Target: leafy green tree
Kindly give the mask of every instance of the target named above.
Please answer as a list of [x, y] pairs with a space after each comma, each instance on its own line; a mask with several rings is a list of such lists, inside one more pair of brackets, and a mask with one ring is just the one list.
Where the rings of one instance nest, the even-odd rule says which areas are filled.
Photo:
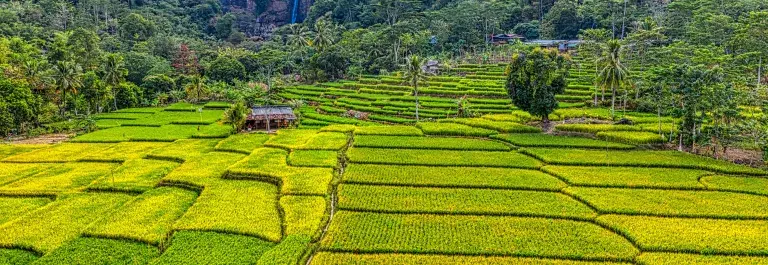
[[413, 87], [413, 94], [415, 98], [415, 116], [417, 123], [419, 120], [419, 112], [418, 85], [419, 83], [428, 79], [428, 75], [423, 68], [425, 64], [425, 60], [420, 57], [416, 55], [412, 55], [406, 59], [406, 64], [403, 78], [409, 85]]
[[598, 61], [598, 63], [600, 70], [597, 77], [598, 83], [601, 87], [611, 89], [612, 94], [611, 103], [611, 115], [615, 120], [615, 103], [618, 89], [627, 84], [629, 73], [626, 67], [622, 62], [621, 57], [623, 47], [619, 41], [614, 39], [607, 42], [606, 45], [606, 50], [603, 55]]
[[185, 86], [185, 90], [187, 95], [187, 98], [191, 100], [196, 103], [200, 102], [202, 98], [206, 96], [208, 92], [208, 88], [206, 82], [206, 78], [202, 76], [197, 75], [192, 77], [189, 83]]
[[137, 13], [131, 13], [119, 20], [119, 28], [120, 36], [130, 41], [143, 41], [148, 39], [153, 36], [156, 30], [156, 26], [154, 22], [145, 18], [141, 15]]
[[125, 66], [124, 62], [123, 57], [118, 54], [110, 53], [105, 57], [104, 62], [102, 66], [102, 81], [110, 87], [113, 93], [114, 103], [114, 109], [117, 110], [118, 108], [116, 92], [120, 88], [116, 85], [121, 84], [128, 72]]
[[238, 101], [229, 108], [224, 112], [223, 120], [225, 124], [230, 124], [235, 132], [239, 132], [245, 124], [246, 120], [249, 110], [242, 101]]
[[76, 63], [80, 65], [85, 69], [91, 70], [97, 68], [101, 57], [100, 40], [99, 36], [95, 32], [82, 28], [78, 28], [72, 32], [68, 39], [67, 45], [70, 49], [72, 58]]
[[[599, 61], [600, 57], [603, 55], [605, 48], [605, 44], [611, 37], [611, 32], [604, 29], [586, 29], [579, 34], [579, 38], [583, 43], [578, 46], [579, 54], [585, 58], [587, 61], [594, 62], [596, 74], [598, 73]], [[594, 106], [598, 106], [598, 90], [599, 86], [596, 82], [595, 85], [594, 102]], [[600, 100], [604, 100], [604, 90], [603, 88], [602, 99]], [[595, 76], [595, 82], [597, 80], [597, 76]], [[581, 71], [581, 66], [579, 66], [579, 67]]]
[[561, 0], [556, 2], [544, 18], [541, 29], [543, 35], [553, 39], [574, 39], [578, 34], [581, 24], [581, 18], [578, 13], [578, 9], [574, 0]]
[[525, 38], [529, 40], [538, 39], [540, 35], [540, 27], [539, 22], [534, 20], [534, 21], [522, 23], [515, 25], [512, 31], [516, 34], [524, 36]]
[[135, 107], [139, 106], [142, 98], [143, 97], [141, 88], [132, 83], [126, 82], [122, 82], [113, 88], [116, 92], [115, 91], [116, 104], [116, 108], [128, 108]]
[[59, 61], [54, 67], [54, 77], [56, 85], [61, 97], [60, 113], [63, 117], [66, 109], [66, 94], [69, 92], [76, 94], [78, 90], [82, 85], [82, 67], [71, 61]]
[[158, 97], [159, 94], [171, 92], [176, 89], [176, 84], [174, 79], [166, 75], [161, 74], [159, 75], [153, 75], [145, 77], [141, 85], [141, 87], [145, 90], [144, 95], [147, 100], [151, 100]]
[[543, 122], [548, 123], [550, 114], [557, 108], [558, 104], [555, 95], [564, 92], [567, 85], [566, 79], [570, 68], [570, 58], [566, 55], [562, 55], [553, 49], [545, 49], [537, 48], [530, 52], [515, 54], [507, 70], [509, 74], [506, 85], [509, 95], [512, 99], [514, 104], [521, 109], [526, 111], [535, 116], [541, 117]]
[[20, 81], [16, 81], [6, 78], [0, 74], [0, 135], [8, 135], [12, 130], [19, 129], [23, 131], [27, 125], [35, 122], [40, 106], [40, 99], [34, 95], [28, 85]]
[[217, 81], [221, 81], [231, 83], [236, 79], [244, 79], [246, 75], [245, 70], [245, 66], [240, 62], [236, 59], [230, 56], [223, 56], [219, 55], [211, 64], [206, 74], [211, 80]]
[[82, 93], [84, 100], [88, 103], [87, 108], [88, 106], [87, 112], [90, 114], [92, 111], [97, 112], [101, 112], [103, 104], [107, 103], [110, 96], [110, 90], [108, 86], [102, 82], [100, 78], [95, 71], [87, 71], [83, 76], [83, 82]]

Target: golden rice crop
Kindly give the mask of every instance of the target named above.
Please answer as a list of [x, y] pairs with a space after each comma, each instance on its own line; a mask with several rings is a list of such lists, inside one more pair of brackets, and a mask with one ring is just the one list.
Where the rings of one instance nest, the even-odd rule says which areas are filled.
[[639, 255], [636, 260], [640, 265], [667, 265], [686, 264], [695, 265], [728, 264], [740, 264], [763, 265], [768, 264], [768, 257], [732, 256], [734, 255], [707, 255], [695, 254], [673, 253], [657, 253], [647, 252]]
[[249, 154], [257, 148], [262, 146], [271, 136], [267, 134], [257, 133], [250, 133], [248, 134], [236, 134], [229, 137], [221, 141], [216, 145], [215, 150], [219, 151], [236, 152], [245, 154]]
[[15, 155], [3, 159], [4, 162], [18, 162], [35, 163], [56, 162], [60, 163], [65, 162], [75, 161], [89, 154], [104, 150], [114, 145], [112, 144], [90, 143], [62, 143], [60, 144], [50, 145], [49, 147], [37, 149], [36, 150]]
[[540, 162], [534, 159], [516, 152], [496, 152], [474, 151], [456, 151], [434, 150], [380, 149], [372, 148], [354, 148], [348, 151], [348, 156], [351, 162], [356, 163], [373, 164], [406, 165], [445, 166], [471, 166], [525, 168], [535, 169], [541, 166]]
[[48, 254], [39, 258], [34, 264], [118, 264], [122, 265], [141, 264], [146, 264], [160, 255], [159, 249], [153, 246], [143, 243], [120, 240], [86, 237], [79, 237], [66, 243]]
[[140, 158], [151, 151], [168, 145], [168, 143], [144, 142], [122, 142], [114, 145], [108, 148], [86, 155], [79, 160], [84, 161], [94, 161], [117, 162], [122, 162], [128, 160]]
[[703, 170], [671, 168], [616, 167], [596, 167], [574, 166], [559, 166], [550, 165], [542, 167], [543, 171], [564, 179], [573, 185], [603, 187], [639, 187], [662, 188], [702, 189], [705, 187], [697, 180], [701, 177], [712, 173]]
[[324, 195], [328, 193], [330, 183], [333, 178], [334, 169], [328, 168], [296, 167], [287, 166], [286, 159], [288, 152], [284, 150], [272, 148], [260, 148], [244, 159], [227, 169], [229, 174], [238, 177], [252, 178], [262, 180], [279, 183], [281, 187], [281, 194], [306, 195]]
[[440, 255], [434, 254], [428, 255], [418, 254], [405, 254], [391, 253], [367, 254], [326, 252], [318, 252], [313, 256], [311, 265], [373, 265], [396, 264], [440, 264], [463, 265], [498, 265], [500, 264], [509, 265], [595, 265], [606, 264], [617, 265], [630, 263], [614, 263], [551, 259], [518, 257], [485, 256], [447, 255]]
[[420, 136], [424, 133], [418, 128], [411, 126], [366, 126], [362, 127], [359, 127], [354, 130], [355, 135], [377, 135], [400, 136]]
[[0, 187], [4, 184], [12, 182], [25, 177], [30, 176], [49, 169], [60, 166], [60, 164], [56, 163], [0, 163]]
[[4, 193], [37, 195], [38, 194], [55, 194], [60, 192], [75, 191], [81, 190], [94, 181], [107, 175], [120, 164], [110, 163], [71, 162], [73, 163], [66, 163], [62, 165], [13, 182], [0, 187], [0, 192]]
[[196, 186], [207, 186], [210, 182], [218, 180], [226, 174], [226, 169], [247, 156], [239, 153], [219, 152], [210, 152], [195, 157], [188, 160], [172, 171], [162, 179], [165, 181], [176, 182], [195, 185]]
[[339, 155], [337, 151], [311, 150], [295, 150], [290, 153], [287, 161], [289, 166], [316, 167], [327, 167], [332, 168], [337, 167]]
[[469, 151], [473, 150], [480, 151], [509, 151], [510, 149], [507, 145], [497, 142], [478, 139], [454, 138], [431, 137], [391, 136], [355, 136], [354, 147], [390, 148], [395, 149], [431, 149], [454, 150], [464, 150]]
[[421, 122], [420, 122], [415, 125], [425, 133], [425, 134], [432, 135], [459, 136], [468, 136], [485, 137], [493, 134], [497, 134], [498, 132], [493, 130], [478, 128], [471, 127], [466, 125], [454, 123]]
[[286, 236], [295, 235], [304, 235], [313, 238], [319, 238], [320, 232], [326, 218], [327, 201], [324, 197], [316, 196], [281, 196], [280, 203], [284, 213], [284, 227]]
[[701, 181], [708, 189], [732, 191], [764, 195], [768, 195], [768, 178], [758, 177], [740, 177], [716, 175], [714, 176], [706, 176], [700, 179]]
[[173, 142], [173, 143], [157, 149], [149, 153], [146, 157], [154, 159], [168, 160], [181, 162], [208, 152], [212, 151], [219, 141], [218, 139], [184, 139]]
[[254, 237], [213, 232], [201, 231], [179, 231], [174, 234], [169, 248], [157, 259], [150, 263], [154, 265], [171, 264], [216, 264], [239, 265], [252, 265], [267, 251], [274, 246], [274, 243], [262, 240]]
[[135, 159], [133, 160], [128, 160], [115, 170], [109, 172], [103, 177], [98, 179], [88, 186], [88, 189], [99, 190], [127, 191], [138, 192], [144, 192], [154, 187], [159, 183], [161, 179], [180, 164], [172, 161], [141, 159]]
[[522, 147], [546, 147], [569, 148], [607, 149], [633, 149], [635, 146], [625, 144], [603, 141], [580, 137], [557, 136], [538, 133], [524, 133], [522, 134], [504, 134], [492, 135], [491, 138], [497, 139], [503, 141], [508, 142], [514, 145]]
[[0, 225], [6, 222], [10, 221], [34, 210], [44, 206], [52, 201], [51, 198], [43, 197], [0, 197]]

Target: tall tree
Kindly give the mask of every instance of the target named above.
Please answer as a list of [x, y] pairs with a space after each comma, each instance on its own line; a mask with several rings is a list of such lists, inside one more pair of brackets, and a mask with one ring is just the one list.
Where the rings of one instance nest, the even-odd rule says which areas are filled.
[[515, 54], [507, 70], [509, 74], [507, 80], [506, 86], [509, 94], [516, 106], [528, 112], [532, 115], [540, 117], [544, 123], [549, 123], [549, 115], [557, 108], [558, 104], [555, 95], [564, 92], [567, 85], [567, 78], [571, 63], [570, 58], [566, 55], [559, 54], [557, 50], [536, 48], [532, 52]]
[[59, 61], [54, 68], [55, 73], [54, 76], [57, 88], [60, 92], [61, 98], [60, 112], [61, 116], [65, 116], [66, 106], [66, 94], [69, 92], [76, 94], [78, 89], [82, 86], [82, 68], [77, 64], [71, 61]]
[[405, 68], [404, 78], [413, 88], [413, 93], [415, 97], [415, 113], [416, 121], [419, 122], [419, 111], [418, 86], [419, 82], [424, 81], [428, 79], [427, 73], [424, 71], [423, 66], [425, 65], [425, 61], [420, 57], [416, 55], [411, 55], [407, 60]]
[[615, 118], [615, 103], [617, 94], [617, 90], [627, 83], [629, 72], [621, 60], [621, 55], [623, 47], [619, 41], [614, 39], [607, 42], [606, 45], [606, 50], [602, 57], [598, 61], [600, 69], [598, 73], [598, 84], [602, 87], [611, 89], [612, 94], [611, 103], [611, 115], [614, 120]]
[[187, 97], [195, 102], [200, 102], [202, 98], [206, 95], [208, 91], [205, 77], [198, 75], [193, 76], [189, 83], [186, 85], [185, 90], [187, 94]]
[[102, 71], [103, 72], [102, 81], [106, 83], [111, 89], [113, 96], [114, 109], [117, 110], [117, 95], [118, 86], [124, 79], [128, 72], [123, 61], [123, 57], [118, 54], [110, 53], [105, 58]]

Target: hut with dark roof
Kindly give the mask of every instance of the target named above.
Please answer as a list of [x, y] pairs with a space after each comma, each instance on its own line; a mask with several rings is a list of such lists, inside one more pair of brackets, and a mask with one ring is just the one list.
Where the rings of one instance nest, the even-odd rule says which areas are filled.
[[292, 108], [289, 106], [257, 106], [252, 108], [251, 113], [247, 116], [245, 128], [249, 130], [254, 130], [265, 129], [269, 130], [273, 129], [289, 127], [295, 122], [297, 118], [293, 112]]

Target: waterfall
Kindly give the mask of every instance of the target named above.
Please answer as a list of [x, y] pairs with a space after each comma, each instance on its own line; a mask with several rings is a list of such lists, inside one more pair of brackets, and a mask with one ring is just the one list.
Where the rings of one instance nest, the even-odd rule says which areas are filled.
[[292, 6], [292, 11], [291, 24], [295, 24], [296, 23], [298, 7], [299, 4], [299, 0], [294, 0], [293, 7]]

